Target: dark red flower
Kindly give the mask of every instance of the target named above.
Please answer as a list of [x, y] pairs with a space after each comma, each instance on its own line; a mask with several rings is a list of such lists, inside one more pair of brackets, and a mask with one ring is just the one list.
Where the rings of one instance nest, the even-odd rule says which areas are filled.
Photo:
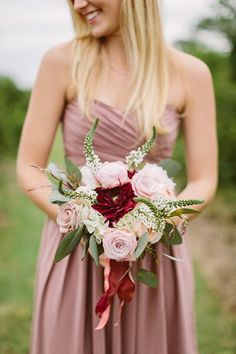
[[105, 189], [101, 187], [98, 187], [95, 189], [98, 194], [97, 199], [97, 203], [91, 206], [96, 210], [102, 214], [106, 219], [106, 221], [109, 220], [109, 226], [112, 227], [114, 222], [116, 222], [135, 207], [136, 203], [133, 199], [135, 196], [130, 182], [121, 185], [113, 188]]

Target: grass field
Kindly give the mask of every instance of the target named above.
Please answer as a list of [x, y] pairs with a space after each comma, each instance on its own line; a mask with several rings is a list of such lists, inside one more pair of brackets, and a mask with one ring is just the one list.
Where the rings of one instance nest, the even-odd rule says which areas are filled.
[[[43, 213], [27, 199], [25, 195], [17, 188], [15, 180], [15, 170], [14, 161], [10, 161], [1, 164], [1, 171], [6, 172], [0, 176], [1, 191], [0, 202], [0, 270], [0, 354], [28, 354], [28, 346], [32, 306], [33, 289], [35, 266], [36, 260], [44, 217]], [[198, 336], [199, 340], [200, 354], [236, 354], [236, 338], [235, 333], [236, 325], [235, 316], [225, 310], [219, 297], [211, 289], [201, 273], [199, 265], [196, 259], [194, 265], [196, 280], [196, 305]]]

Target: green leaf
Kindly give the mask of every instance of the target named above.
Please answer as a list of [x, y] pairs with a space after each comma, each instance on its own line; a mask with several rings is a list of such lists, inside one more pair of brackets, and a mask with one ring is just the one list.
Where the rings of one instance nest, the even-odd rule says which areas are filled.
[[163, 232], [162, 238], [160, 240], [165, 246], [169, 248], [170, 245], [169, 244], [167, 234]]
[[98, 252], [98, 256], [99, 256], [104, 253], [104, 252], [103, 244], [102, 243], [98, 244], [97, 242]]
[[177, 228], [175, 226], [174, 228], [172, 224], [167, 223], [165, 227], [165, 229], [162, 237], [161, 240], [166, 246], [177, 245], [182, 243], [182, 238]]
[[178, 216], [184, 214], [200, 214], [201, 212], [197, 210], [188, 208], [182, 208], [178, 209], [169, 214], [168, 217]]
[[49, 200], [51, 203], [60, 205], [65, 203], [69, 201], [70, 199], [67, 197], [63, 195], [57, 190], [53, 190], [51, 194], [49, 196]]
[[169, 240], [170, 245], [177, 245], [182, 244], [182, 238], [177, 228], [175, 228], [173, 234], [173, 235]]
[[134, 253], [134, 255], [137, 259], [140, 256], [145, 249], [148, 242], [148, 233], [146, 232], [139, 238], [138, 243], [136, 249]]
[[142, 282], [147, 285], [153, 288], [156, 288], [158, 284], [158, 280], [155, 273], [150, 271], [145, 270], [144, 268], [140, 268], [137, 273], [136, 276], [138, 281]]
[[78, 245], [82, 237], [85, 230], [85, 225], [83, 224], [77, 229], [72, 231], [62, 239], [57, 249], [55, 257], [55, 262], [57, 262], [59, 261], [72, 252]]
[[92, 234], [89, 240], [89, 247], [94, 260], [97, 266], [99, 265], [99, 256], [98, 247], [95, 236], [93, 235], [95, 234]]
[[174, 160], [170, 159], [163, 159], [158, 163], [158, 167], [159, 166], [166, 170], [169, 177], [174, 177], [182, 168], [180, 163]]
[[88, 252], [89, 245], [89, 241], [91, 234], [90, 234], [87, 232], [85, 232], [83, 236], [83, 241], [84, 239], [85, 244], [83, 248], [83, 252], [82, 255], [81, 260], [83, 260]]
[[65, 172], [62, 168], [58, 166], [54, 163], [50, 162], [52, 163], [49, 163], [46, 170], [48, 175], [55, 180], [61, 180], [66, 183], [68, 182], [68, 180], [67, 176]]
[[68, 176], [71, 181], [73, 182], [78, 181], [80, 183], [82, 176], [81, 172], [78, 166], [77, 166], [70, 160], [65, 156], [64, 157], [66, 168], [66, 170], [69, 176]]

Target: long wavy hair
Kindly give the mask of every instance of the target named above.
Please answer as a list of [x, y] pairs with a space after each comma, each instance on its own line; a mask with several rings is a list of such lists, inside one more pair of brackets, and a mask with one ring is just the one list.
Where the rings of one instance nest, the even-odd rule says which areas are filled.
[[[124, 113], [124, 119], [131, 109], [136, 111], [140, 133], [143, 138], [151, 135], [153, 125], [159, 134], [166, 134], [168, 130], [162, 119], [167, 104], [169, 81], [169, 69], [168, 54], [162, 27], [159, 4], [157, 0], [121, 0], [120, 13], [120, 28], [128, 61], [131, 65], [130, 86], [132, 94]], [[90, 105], [93, 100], [93, 94], [96, 82], [105, 80], [105, 75], [101, 75], [104, 56], [103, 43], [102, 38], [92, 37], [90, 28], [86, 20], [75, 11], [73, 7], [73, 1], [68, 0], [74, 27], [75, 35], [73, 42], [73, 54], [72, 77], [74, 83], [77, 91], [77, 98], [81, 109], [90, 120]]]

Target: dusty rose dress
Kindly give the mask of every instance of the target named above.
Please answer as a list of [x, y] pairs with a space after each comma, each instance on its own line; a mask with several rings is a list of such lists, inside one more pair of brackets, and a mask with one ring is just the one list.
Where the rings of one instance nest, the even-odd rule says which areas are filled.
[[[143, 264], [144, 268], [155, 271], [159, 279], [159, 286], [155, 289], [138, 282], [133, 301], [124, 305], [119, 326], [113, 327], [117, 320], [119, 301], [117, 297], [114, 299], [108, 324], [103, 330], [94, 331], [99, 319], [95, 313], [95, 306], [103, 291], [103, 267], [97, 268], [94, 262], [89, 255], [81, 262], [82, 250], [82, 245], [58, 263], [54, 263], [55, 252], [62, 237], [55, 222], [50, 219], [46, 219], [43, 231], [37, 264], [34, 293], [34, 304], [30, 343], [30, 354], [187, 354], [197, 354], [197, 345], [195, 325], [194, 300], [194, 282], [190, 250], [188, 244], [188, 234], [185, 235], [185, 242], [181, 245], [172, 247], [172, 254], [185, 260], [185, 263], [177, 263], [162, 256], [160, 265], [157, 265], [151, 257], [147, 257]], [[95, 151], [104, 161], [123, 160], [137, 136], [135, 129], [135, 116], [132, 111], [123, 125], [122, 123], [123, 111], [112, 107], [98, 100], [94, 100], [92, 107], [93, 116], [101, 118], [94, 141]], [[91, 126], [90, 122], [83, 117], [77, 102], [73, 101], [66, 106], [62, 117], [64, 145], [66, 155], [79, 165], [84, 164], [83, 147], [84, 136]], [[157, 137], [156, 147], [155, 162], [163, 158], [171, 157], [173, 148], [178, 132], [180, 124], [180, 118], [172, 107], [167, 106], [164, 116], [165, 121], [171, 130], [168, 136]], [[164, 246], [157, 244], [158, 250], [166, 250]]]

